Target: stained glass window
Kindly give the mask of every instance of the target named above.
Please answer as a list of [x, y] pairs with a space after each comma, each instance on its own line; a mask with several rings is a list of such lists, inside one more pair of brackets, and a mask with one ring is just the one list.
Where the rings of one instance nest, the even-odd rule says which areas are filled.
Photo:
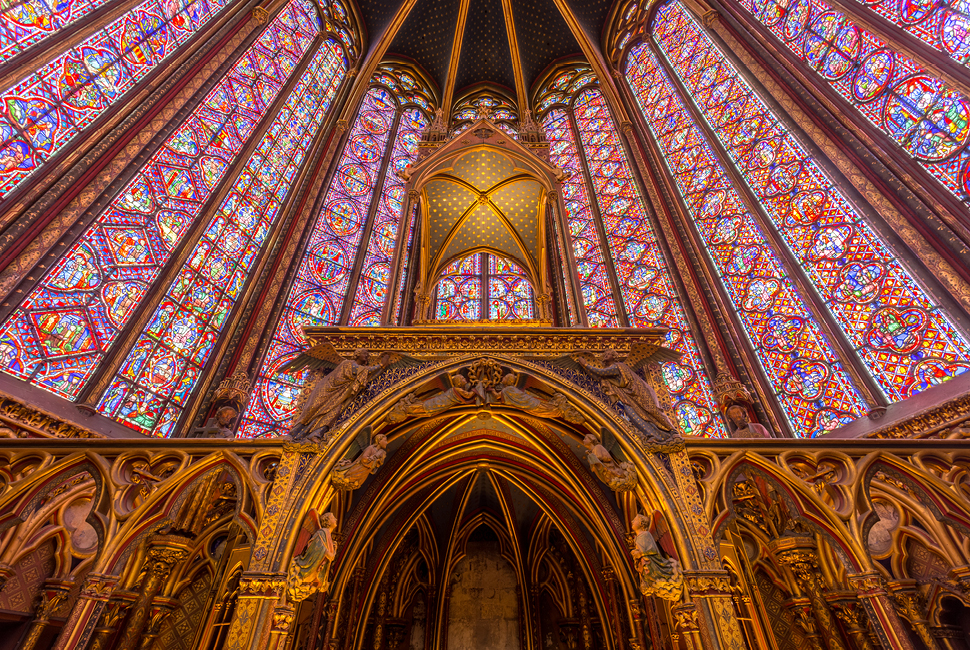
[[[283, 311], [257, 376], [251, 401], [240, 425], [239, 435], [245, 437], [261, 436], [284, 428], [293, 413], [304, 377], [279, 372], [280, 367], [295, 357], [306, 345], [302, 330], [303, 326], [337, 325], [348, 293], [352, 293], [351, 315], [359, 325], [379, 324], [390, 281], [389, 271], [399, 229], [403, 184], [394, 172], [413, 160], [420, 131], [429, 119], [417, 108], [431, 96], [417, 79], [399, 68], [382, 64], [373, 80], [383, 85], [372, 87], [365, 96], [317, 220], [310, 235], [294, 282], [289, 290]], [[361, 245], [366, 246], [361, 276], [355, 291], [350, 285], [353, 266]], [[378, 187], [387, 144], [393, 138], [391, 161], [382, 186]], [[369, 242], [361, 242], [372, 212], [374, 221]], [[399, 101], [403, 104], [397, 134], [393, 133]]]
[[517, 263], [504, 257], [486, 253], [475, 253], [450, 262], [441, 273], [435, 288], [435, 319], [440, 320], [477, 320], [485, 318], [492, 320], [518, 320], [535, 318], [535, 304], [533, 288], [526, 273]]
[[100, 402], [97, 410], [142, 433], [167, 437], [171, 433], [236, 302], [242, 292], [310, 146], [321, 125], [346, 69], [343, 53], [332, 39], [319, 48], [308, 68], [259, 144], [175, 279]]
[[736, 313], [796, 435], [811, 437], [849, 422], [867, 412], [866, 405], [788, 275], [755, 219], [751, 216], [726, 173], [649, 50], [642, 45], [632, 50], [627, 75], [641, 108]]
[[442, 271], [441, 278], [436, 286], [435, 316], [437, 320], [478, 320], [482, 318], [482, 297], [483, 283], [481, 254], [473, 254], [464, 258], [460, 258], [452, 262]]
[[970, 369], [970, 345], [937, 304], [808, 153], [751, 89], [700, 26], [679, 3], [670, 3], [659, 10], [654, 26], [656, 40], [773, 225], [866, 367], [891, 401], [897, 401]]
[[294, 0], [267, 28], [224, 77], [128, 183], [0, 327], [0, 349], [3, 370], [67, 398], [75, 398], [165, 265], [171, 258], [220, 181], [310, 45], [319, 25], [310, 0]]
[[[0, 106], [5, 107], [0, 116], [0, 199], [24, 181], [118, 99], [155, 68], [222, 9], [228, 0], [147, 0], [0, 94]], [[52, 2], [32, 1], [4, 10], [0, 33], [15, 40], [1, 42], [0, 57], [12, 55], [34, 37], [12, 28], [11, 18], [42, 24], [71, 16], [71, 5], [86, 3], [69, 0], [53, 0]], [[303, 2], [283, 13], [284, 31], [290, 34], [305, 29], [296, 23], [311, 24]], [[290, 43], [266, 42], [263, 47], [273, 52], [287, 47], [300, 50], [302, 38]], [[37, 37], [46, 31], [35, 26], [26, 28]]]
[[967, 64], [970, 57], [970, 3], [964, 0], [856, 0], [860, 4], [866, 6], [937, 50], [945, 53], [962, 64]]
[[5, 5], [0, 11], [0, 61], [7, 61], [31, 46], [40, 42], [60, 31], [87, 15], [94, 10], [108, 3], [111, 0], [56, 0], [48, 2], [25, 0], [16, 0]]
[[402, 172], [415, 158], [421, 134], [428, 125], [428, 118], [419, 109], [409, 109], [402, 115], [391, 156], [390, 167], [385, 177], [381, 198], [377, 206], [372, 232], [365, 257], [349, 322], [351, 326], [380, 325], [382, 311], [388, 296], [391, 268], [395, 252], [405, 190], [404, 180], [394, 172]]
[[518, 112], [514, 104], [510, 100], [488, 90], [476, 92], [460, 99], [456, 103], [452, 115], [452, 134], [456, 135], [464, 131], [475, 121], [486, 116], [501, 129], [513, 137], [517, 137]]
[[573, 253], [578, 273], [583, 302], [589, 324], [594, 327], [618, 327], [616, 307], [610, 287], [599, 234], [594, 219], [581, 169], [574, 135], [565, 110], [553, 109], [544, 117], [543, 125], [547, 139], [550, 143], [550, 161], [568, 174], [561, 187], [566, 213], [566, 224], [572, 244]]
[[[874, 34], [858, 26], [821, 0], [742, 0], [741, 4], [875, 126], [890, 137], [956, 196], [965, 202], [970, 202], [970, 152], [966, 149], [970, 132], [970, 103], [962, 94], [926, 72], [921, 66]], [[965, 51], [967, 36], [962, 25], [964, 7], [957, 13], [938, 12], [937, 19], [948, 14], [955, 22], [951, 22], [954, 47]], [[886, 0], [885, 4], [899, 5], [907, 12], [931, 12], [938, 3], [904, 0]]]

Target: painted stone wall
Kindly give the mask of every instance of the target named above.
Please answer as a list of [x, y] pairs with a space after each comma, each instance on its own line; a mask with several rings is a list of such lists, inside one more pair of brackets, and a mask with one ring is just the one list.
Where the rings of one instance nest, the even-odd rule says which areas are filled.
[[518, 601], [516, 593], [517, 580], [512, 567], [500, 554], [499, 542], [470, 542], [467, 546], [467, 554], [458, 564], [453, 575], [448, 621], [448, 650], [518, 650], [520, 646], [518, 608]]

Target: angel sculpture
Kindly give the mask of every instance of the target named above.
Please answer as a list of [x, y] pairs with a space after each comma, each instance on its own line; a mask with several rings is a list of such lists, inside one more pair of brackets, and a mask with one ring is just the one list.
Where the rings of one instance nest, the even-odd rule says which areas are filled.
[[388, 422], [397, 424], [404, 421], [410, 417], [429, 417], [456, 407], [473, 403], [476, 399], [484, 401], [484, 389], [480, 381], [473, 388], [470, 381], [463, 374], [457, 373], [449, 377], [449, 388], [423, 401], [417, 399], [413, 392], [407, 395], [397, 402], [387, 414], [386, 418]]
[[680, 564], [676, 559], [663, 557], [660, 552], [653, 536], [649, 531], [649, 519], [643, 515], [637, 515], [633, 520], [631, 526], [635, 535], [634, 547], [631, 552], [640, 576], [640, 591], [645, 595], [657, 596], [668, 601], [678, 601], [683, 593], [684, 580]]
[[629, 491], [635, 489], [637, 482], [637, 475], [635, 469], [631, 463], [624, 461], [617, 463], [609, 452], [602, 444], [597, 435], [590, 433], [583, 439], [583, 444], [587, 451], [587, 457], [591, 471], [614, 491]]
[[345, 359], [338, 355], [331, 344], [323, 343], [313, 347], [282, 368], [285, 373], [310, 368], [316, 373], [316, 379], [304, 386], [299, 402], [301, 408], [291, 432], [294, 440], [317, 439], [332, 428], [344, 411], [345, 407], [378, 375], [390, 365], [398, 363], [404, 358], [400, 355], [385, 352], [378, 363], [371, 365], [371, 353], [365, 349], [356, 349], [353, 359]]
[[[336, 554], [336, 547], [331, 533], [337, 525], [336, 517], [331, 513], [325, 513], [318, 521], [319, 528], [312, 533], [302, 554], [292, 560], [287, 576], [286, 586], [288, 599], [293, 603], [299, 602], [316, 592], [327, 593], [329, 586], [329, 568]], [[315, 512], [311, 511], [311, 520], [316, 520]], [[303, 524], [306, 531], [307, 524]]]
[[[574, 359], [586, 372], [600, 379], [603, 392], [615, 402], [620, 405], [627, 420], [649, 440], [664, 441], [675, 435], [675, 430], [673, 425], [661, 409], [654, 389], [628, 364], [621, 361], [618, 353], [612, 349], [607, 349], [599, 357], [603, 367], [594, 366], [582, 355], [574, 355]], [[664, 349], [652, 345], [657, 350]], [[641, 363], [648, 359], [640, 358]]]
[[376, 473], [383, 464], [386, 458], [387, 437], [381, 434], [374, 436], [372, 444], [367, 447], [359, 457], [353, 460], [345, 459], [338, 462], [334, 467], [331, 477], [332, 484], [335, 489], [343, 491], [348, 491], [356, 489], [362, 485], [369, 475]]
[[543, 399], [521, 389], [516, 386], [517, 378], [515, 374], [509, 373], [502, 378], [500, 391], [489, 387], [489, 392], [497, 402], [518, 409], [535, 416], [544, 418], [561, 417], [574, 424], [582, 424], [585, 420], [584, 416], [571, 404], [565, 396], [559, 393], [555, 393], [550, 400]]

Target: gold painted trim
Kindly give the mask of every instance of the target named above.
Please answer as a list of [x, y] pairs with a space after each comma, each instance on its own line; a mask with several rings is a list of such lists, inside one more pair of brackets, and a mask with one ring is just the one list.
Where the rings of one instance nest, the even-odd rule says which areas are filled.
[[462, 43], [470, 4], [470, 0], [460, 0], [459, 13], [455, 28], [451, 53], [449, 60], [448, 69], [441, 107], [443, 111], [443, 116], [446, 121], [446, 126], [450, 125], [450, 118], [452, 111], [453, 96], [455, 88], [457, 73], [462, 47]]

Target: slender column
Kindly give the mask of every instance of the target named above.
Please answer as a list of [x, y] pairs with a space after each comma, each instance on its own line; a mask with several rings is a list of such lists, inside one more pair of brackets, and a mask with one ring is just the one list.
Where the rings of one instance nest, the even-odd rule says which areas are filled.
[[363, 586], [363, 581], [366, 575], [366, 570], [362, 567], [358, 567], [354, 570], [353, 577], [353, 586], [351, 598], [346, 617], [347, 621], [344, 642], [344, 650], [352, 650], [355, 640], [355, 628], [351, 619], [352, 616], [358, 609], [360, 601], [360, 593]]
[[395, 253], [389, 275], [388, 294], [382, 310], [382, 326], [389, 326], [394, 318], [394, 310], [398, 297], [397, 291], [400, 281], [400, 275], [404, 266], [404, 261], [408, 258], [409, 250], [407, 250], [409, 232], [412, 227], [412, 209], [417, 203], [419, 196], [419, 191], [411, 189], [407, 192], [402, 204], [401, 216], [395, 244]]
[[921, 640], [928, 650], [940, 650], [926, 616], [926, 604], [925, 597], [919, 592], [920, 584], [915, 580], [910, 579], [892, 581], [887, 584], [898, 612], [904, 616], [912, 626]]
[[[608, 601], [613, 627], [612, 631], [615, 639], [615, 644], [617, 648], [623, 648], [623, 635], [621, 615], [619, 608], [619, 601], [617, 597], [617, 581], [615, 573], [611, 567], [606, 567], [601, 571], [606, 587]], [[607, 633], [605, 620], [603, 623], [604, 631], [604, 635]]]
[[813, 612], [811, 599], [804, 597], [796, 597], [784, 603], [784, 607], [789, 610], [793, 617], [797, 626], [802, 632], [813, 650], [824, 650], [817, 622]]
[[[320, 642], [314, 645], [310, 645], [307, 650], [331, 650], [332, 638], [334, 630], [334, 624], [338, 613], [339, 603], [331, 599], [325, 606], [326, 616], [327, 617], [325, 629]], [[313, 637], [315, 642], [319, 640], [317, 637]]]
[[629, 319], [626, 313], [626, 306], [612, 257], [612, 254], [599, 206], [599, 198], [596, 194], [584, 146], [572, 106], [567, 112], [572, 130], [588, 195], [593, 218], [600, 240], [600, 245], [608, 279], [614, 299], [619, 327], [630, 327]]
[[184, 237], [178, 253], [172, 256], [165, 269], [159, 276], [122, 332], [118, 336], [109, 352], [78, 397], [77, 402], [93, 409], [109, 383], [127, 357], [131, 347], [145, 329], [156, 308], [164, 297], [166, 289], [174, 280], [186, 259], [200, 239], [223, 201], [248, 163], [250, 158], [308, 68], [322, 41], [322, 36], [318, 34], [267, 112], [237, 157], [230, 172], [225, 176], [194, 223], [188, 235]]
[[747, 647], [737, 617], [732, 596], [732, 587], [729, 574], [723, 570], [684, 570], [685, 584], [689, 598], [693, 603], [697, 613], [697, 627], [700, 638], [698, 649], [721, 648], [725, 650], [743, 650]]
[[[583, 298], [573, 244], [569, 232], [564, 204], [559, 191], [550, 191], [547, 195], [547, 199], [553, 209], [553, 218], [557, 220], [557, 229], [562, 239], [562, 249], [567, 257], [564, 261], [567, 265], [571, 285], [567, 288], [572, 294], [579, 324], [584, 327], [589, 327], [586, 307]], [[581, 147], [581, 142], [576, 145]]]
[[269, 644], [266, 646], [267, 650], [283, 650], [286, 645], [295, 615], [295, 609], [293, 605], [289, 604], [275, 606], [273, 613]]
[[632, 617], [632, 623], [634, 638], [629, 640], [632, 650], [646, 650], [651, 646], [648, 642], [644, 628], [643, 606], [638, 598], [634, 598], [629, 601], [630, 612]]
[[70, 591], [74, 584], [72, 581], [46, 580], [42, 588], [39, 597], [39, 601], [35, 610], [34, 618], [23, 640], [17, 650], [33, 650], [49, 624], [51, 618], [59, 606], [68, 596]]
[[916, 650], [895, 609], [879, 575], [874, 572], [860, 574], [851, 574], [847, 576], [849, 582], [855, 590], [860, 601], [865, 607], [880, 639], [883, 646], [887, 650]]
[[[481, 288], [480, 295], [480, 319], [488, 319], [488, 270], [489, 257], [487, 253], [479, 253], [480, 263], [480, 284]], [[432, 309], [435, 308], [433, 304]]]
[[161, 631], [161, 626], [163, 622], [172, 611], [179, 606], [179, 601], [168, 598], [156, 598], [150, 606], [147, 624], [141, 636], [141, 642], [138, 650], [152, 650]]
[[691, 602], [676, 605], [672, 607], [672, 611], [677, 627], [681, 632], [687, 646], [688, 650], [703, 650], [704, 647], [702, 643], [699, 624], [699, 616], [695, 605]]
[[800, 587], [810, 601], [811, 609], [821, 629], [821, 634], [830, 650], [846, 650], [838, 633], [838, 629], [823, 593], [825, 587], [822, 580], [814, 541], [807, 538], [784, 537], [771, 541], [770, 547], [780, 563], [790, 568]]
[[117, 584], [118, 576], [91, 573], [87, 576], [85, 584], [64, 625], [55, 645], [55, 650], [66, 650], [84, 647], [89, 637], [96, 634], [96, 626], [107, 608], [109, 601], [109, 596]]
[[174, 566], [187, 556], [191, 542], [189, 538], [176, 535], [158, 537], [150, 543], [149, 554], [147, 562], [147, 578], [134, 604], [121, 638], [115, 650], [134, 650], [141, 640], [143, 629], [150, 616], [152, 602], [170, 575]]
[[884, 410], [889, 403], [881, 389], [859, 360], [846, 336], [828, 309], [817, 307], [812, 299], [816, 292], [809, 281], [805, 277], [800, 265], [786, 245], [776, 236], [776, 230], [757, 199], [731, 162], [731, 158], [696, 107], [690, 100], [691, 94], [674, 71], [669, 68], [667, 60], [656, 44], [650, 41], [650, 46], [658, 61], [664, 68], [671, 83], [685, 100], [683, 104], [717, 156], [725, 172], [731, 179], [735, 188], [752, 216], [760, 223], [763, 234], [774, 250], [782, 259], [788, 272], [788, 277], [794, 282], [809, 308], [814, 307], [814, 315], [825, 332], [844, 367], [849, 374], [867, 405], [871, 416]]
[[122, 591], [112, 595], [105, 606], [102, 615], [93, 631], [91, 643], [86, 650], [105, 650], [110, 647], [111, 642], [127, 612], [138, 596], [132, 592]]
[[833, 612], [849, 634], [858, 650], [876, 650], [866, 628], [866, 615], [860, 608], [858, 601], [853, 597], [851, 599], [841, 600], [832, 603]]

